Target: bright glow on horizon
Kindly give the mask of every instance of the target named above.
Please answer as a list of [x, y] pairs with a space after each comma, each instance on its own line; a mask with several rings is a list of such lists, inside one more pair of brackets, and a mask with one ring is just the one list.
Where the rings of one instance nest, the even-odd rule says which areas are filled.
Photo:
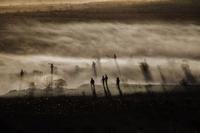
[[53, 0], [28, 0], [30, 1], [24, 0], [14, 0], [16, 1], [10, 0], [2, 0], [4, 1], [0, 1], [0, 6], [10, 6], [25, 5], [33, 5], [48, 4], [75, 4], [87, 3], [94, 2], [108, 2], [106, 1], [111, 2], [146, 2], [161, 1], [170, 1], [168, 0], [55, 0], [57, 1]]

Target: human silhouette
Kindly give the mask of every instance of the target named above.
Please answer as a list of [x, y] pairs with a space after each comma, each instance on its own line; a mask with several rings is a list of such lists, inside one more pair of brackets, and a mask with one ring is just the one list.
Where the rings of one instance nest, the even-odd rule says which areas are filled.
[[117, 59], [117, 55], [115, 53], [114, 55], [114, 59]]
[[20, 73], [20, 75], [21, 81], [23, 79], [24, 75], [24, 70], [22, 69]]
[[54, 70], [55, 66], [54, 68], [54, 64], [51, 63], [50, 66], [50, 73], [51, 75], [50, 88], [54, 87], [53, 86], [53, 78]]
[[91, 86], [91, 90], [94, 98], [96, 98], [97, 94], [96, 95], [95, 85], [95, 81], [92, 77], [90, 82]]
[[22, 88], [22, 84], [24, 76], [25, 73], [23, 69], [20, 71], [20, 78], [19, 89], [21, 89]]
[[106, 73], [105, 75], [105, 83], [108, 96], [111, 96], [111, 93], [108, 86], [108, 77]]
[[106, 96], [108, 96], [107, 93], [105, 85], [105, 78], [106, 77], [102, 76], [102, 83], [105, 95]]
[[54, 64], [50, 64], [50, 73], [53, 74], [54, 72]]
[[122, 91], [120, 87], [120, 80], [118, 76], [116, 80], [116, 85], [119, 92], [119, 94], [122, 98], [123, 94]]

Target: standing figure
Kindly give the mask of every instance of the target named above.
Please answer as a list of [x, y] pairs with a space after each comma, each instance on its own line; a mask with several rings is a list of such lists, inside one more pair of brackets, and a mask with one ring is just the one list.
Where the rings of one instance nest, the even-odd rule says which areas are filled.
[[90, 82], [91, 88], [91, 90], [94, 98], [96, 98], [97, 94], [96, 93], [95, 86], [95, 82], [93, 78], [92, 77]]
[[50, 88], [54, 87], [53, 86], [53, 78], [54, 70], [55, 66], [54, 68], [54, 64], [51, 63], [50, 66], [50, 73], [51, 75]]
[[118, 76], [116, 80], [116, 85], [119, 92], [119, 94], [122, 98], [123, 94], [122, 91], [120, 87], [120, 80]]
[[22, 87], [22, 85], [24, 74], [25, 73], [23, 69], [21, 69], [20, 74], [20, 78], [19, 89], [23, 88]]
[[107, 91], [108, 96], [111, 96], [111, 93], [108, 86], [108, 77], [105, 73], [105, 83]]
[[117, 77], [116, 82], [117, 87], [120, 87], [120, 81], [119, 77]]
[[105, 85], [105, 78], [106, 77], [102, 76], [102, 82], [105, 95], [106, 97], [107, 95], [107, 93]]
[[24, 74], [23, 68], [20, 73], [20, 79], [23, 80]]

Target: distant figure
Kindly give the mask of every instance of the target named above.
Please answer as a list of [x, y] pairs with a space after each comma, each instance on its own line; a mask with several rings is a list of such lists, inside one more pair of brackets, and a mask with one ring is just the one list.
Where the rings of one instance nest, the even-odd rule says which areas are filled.
[[108, 77], [105, 73], [105, 83], [107, 91], [108, 96], [111, 96], [111, 93], [108, 86]]
[[102, 82], [105, 95], [106, 97], [107, 95], [107, 93], [105, 85], [105, 78], [106, 77], [102, 76]]
[[106, 77], [102, 76], [102, 81], [103, 87], [105, 84], [105, 78]]
[[119, 94], [122, 98], [123, 94], [122, 91], [120, 87], [120, 80], [118, 76], [116, 80], [116, 85], [119, 92]]
[[20, 76], [21, 80], [22, 80], [24, 76], [24, 73], [23, 68], [20, 73]]
[[108, 77], [105, 73], [105, 82], [107, 85], [108, 81]]
[[91, 82], [91, 87], [95, 87], [95, 82], [93, 78], [91, 78], [90, 84]]
[[92, 81], [90, 81], [92, 93], [94, 98], [96, 98], [97, 94], [96, 95], [95, 85], [95, 81], [92, 77], [91, 80]]
[[20, 73], [19, 77], [20, 75], [20, 78], [19, 89], [23, 88], [22, 87], [23, 78], [25, 73], [23, 69], [21, 69]]
[[50, 65], [50, 69], [51, 79], [50, 84], [50, 88], [53, 88], [53, 79], [54, 69], [54, 67], [55, 69], [54, 64], [51, 63]]
[[50, 71], [52, 75], [54, 72], [54, 64], [50, 64]]
[[117, 86], [120, 86], [120, 81], [119, 77], [117, 77], [116, 82]]
[[117, 55], [115, 53], [114, 55], [114, 59], [117, 59]]

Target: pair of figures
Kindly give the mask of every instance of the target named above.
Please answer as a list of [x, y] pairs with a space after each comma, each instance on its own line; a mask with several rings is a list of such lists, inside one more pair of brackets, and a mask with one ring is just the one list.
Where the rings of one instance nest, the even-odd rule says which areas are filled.
[[[105, 95], [106, 96], [111, 96], [111, 94], [110, 90], [108, 86], [108, 77], [106, 74], [102, 76], [102, 82]], [[94, 96], [96, 97], [95, 82], [95, 81], [92, 77], [90, 82], [93, 95]], [[116, 80], [116, 85], [119, 92], [120, 96], [122, 96], [122, 92], [120, 88], [120, 79], [118, 76]]]

